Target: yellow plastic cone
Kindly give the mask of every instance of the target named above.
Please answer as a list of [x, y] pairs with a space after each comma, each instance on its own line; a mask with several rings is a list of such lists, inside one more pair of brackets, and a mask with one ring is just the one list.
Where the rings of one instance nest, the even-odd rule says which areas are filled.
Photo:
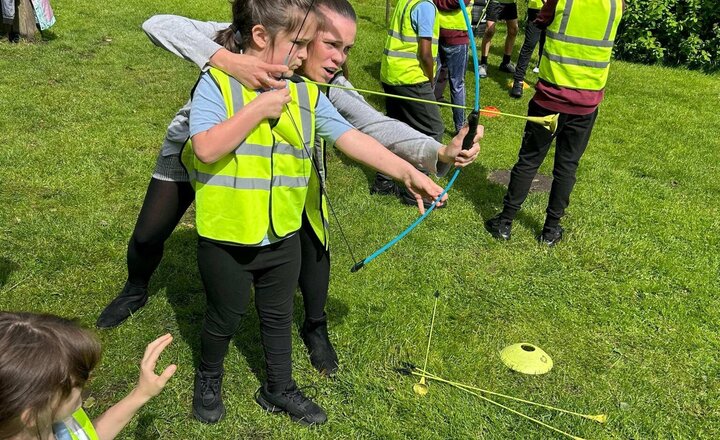
[[550, 371], [553, 366], [553, 361], [543, 350], [533, 344], [525, 343], [519, 343], [508, 346], [501, 351], [500, 356], [504, 364], [513, 370], [521, 373], [535, 375], [544, 374]]

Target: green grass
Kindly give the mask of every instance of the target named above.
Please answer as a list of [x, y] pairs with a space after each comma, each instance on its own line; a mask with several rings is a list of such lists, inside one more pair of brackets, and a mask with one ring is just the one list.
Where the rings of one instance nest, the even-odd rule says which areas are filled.
[[[142, 439], [235, 438], [454, 438], [502, 439], [559, 438], [555, 434], [444, 385], [432, 384], [429, 396], [420, 399], [411, 392], [412, 380], [392, 370], [402, 361], [422, 362], [435, 289], [442, 293], [428, 369], [444, 377], [586, 413], [609, 413], [607, 425], [512, 405], [562, 429], [587, 438], [711, 439], [720, 437], [720, 288], [720, 116], [720, 77], [681, 70], [614, 62], [600, 115], [578, 173], [578, 181], [566, 219], [567, 239], [554, 250], [543, 249], [534, 242], [544, 219], [547, 194], [531, 194], [515, 224], [512, 242], [496, 242], [482, 229], [482, 221], [498, 211], [505, 188], [486, 179], [489, 172], [513, 166], [524, 126], [514, 119], [488, 118], [479, 162], [464, 171], [450, 194], [450, 208], [434, 212], [415, 232], [357, 274], [348, 272], [352, 262], [333, 222], [333, 268], [328, 312], [343, 369], [335, 380], [321, 379], [311, 368], [301, 341], [295, 336], [295, 376], [300, 385], [314, 384], [331, 421], [311, 430], [263, 413], [252, 400], [262, 366], [256, 315], [251, 312], [232, 345], [226, 361], [226, 420], [214, 426], [199, 425], [190, 415], [192, 377], [197, 358], [204, 299], [195, 261], [195, 233], [190, 219], [182, 224], [168, 242], [166, 256], [152, 283], [150, 304], [119, 329], [99, 333], [106, 351], [87, 392], [97, 401], [88, 413], [98, 415], [133, 387], [144, 345], [167, 330], [177, 336], [161, 363], [176, 362], [180, 368], [165, 391], [141, 411], [121, 437]], [[76, 317], [90, 327], [125, 279], [125, 251], [167, 123], [187, 98], [198, 72], [193, 66], [152, 46], [139, 25], [155, 13], [178, 13], [202, 19], [227, 20], [228, 2], [136, 0], [111, 3], [55, 0], [58, 22], [46, 42], [33, 45], [0, 43], [0, 201], [0, 309], [41, 311]], [[369, 172], [333, 152], [330, 159], [330, 196], [357, 258], [364, 257], [407, 226], [418, 215], [391, 198], [368, 196]], [[378, 75], [384, 25], [384, 2], [354, 1], [359, 14], [359, 39], [352, 55], [351, 78], [357, 87], [379, 89]], [[555, 368], [547, 375], [532, 378], [511, 372], [499, 362], [499, 350], [519, 340], [538, 344], [554, 358]], [[496, 71], [504, 29], [501, 24], [491, 55], [491, 78], [482, 81], [482, 104], [524, 114], [531, 91], [517, 102], [507, 97], [506, 78]], [[540, 171], [549, 174], [553, 165], [549, 159]]]

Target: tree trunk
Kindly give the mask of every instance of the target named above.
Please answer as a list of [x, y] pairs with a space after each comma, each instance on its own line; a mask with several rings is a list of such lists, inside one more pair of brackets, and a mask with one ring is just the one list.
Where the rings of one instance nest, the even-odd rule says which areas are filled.
[[34, 41], [36, 33], [36, 23], [34, 9], [31, 3], [31, 0], [17, 0], [17, 11], [16, 18], [17, 28], [21, 37], [28, 41]]

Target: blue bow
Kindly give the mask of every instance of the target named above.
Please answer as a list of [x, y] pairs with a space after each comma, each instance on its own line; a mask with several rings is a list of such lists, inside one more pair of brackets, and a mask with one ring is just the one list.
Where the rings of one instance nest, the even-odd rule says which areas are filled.
[[[479, 114], [480, 88], [479, 66], [476, 46], [471, 21], [463, 1], [458, 0], [459, 7], [462, 12], [466, 25], [473, 57], [473, 62], [475, 81], [475, 96], [473, 110], [468, 117], [468, 122], [469, 130], [463, 140], [462, 149], [467, 150], [472, 146], [474, 138], [476, 134]], [[450, 190], [461, 171], [461, 168], [457, 168], [450, 179], [448, 184], [423, 215], [422, 215], [403, 231], [394, 238], [367, 257], [357, 263], [351, 268], [351, 272], [356, 272], [386, 251], [412, 231], [416, 227], [432, 212], [442, 197]]]

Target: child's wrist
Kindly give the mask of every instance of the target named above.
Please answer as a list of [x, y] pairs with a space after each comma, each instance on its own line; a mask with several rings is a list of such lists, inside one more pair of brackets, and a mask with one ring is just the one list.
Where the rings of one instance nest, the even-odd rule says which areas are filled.
[[141, 391], [137, 385], [133, 390], [129, 393], [128, 398], [132, 399], [132, 401], [136, 403], [141, 407], [154, 397], [150, 395]]

